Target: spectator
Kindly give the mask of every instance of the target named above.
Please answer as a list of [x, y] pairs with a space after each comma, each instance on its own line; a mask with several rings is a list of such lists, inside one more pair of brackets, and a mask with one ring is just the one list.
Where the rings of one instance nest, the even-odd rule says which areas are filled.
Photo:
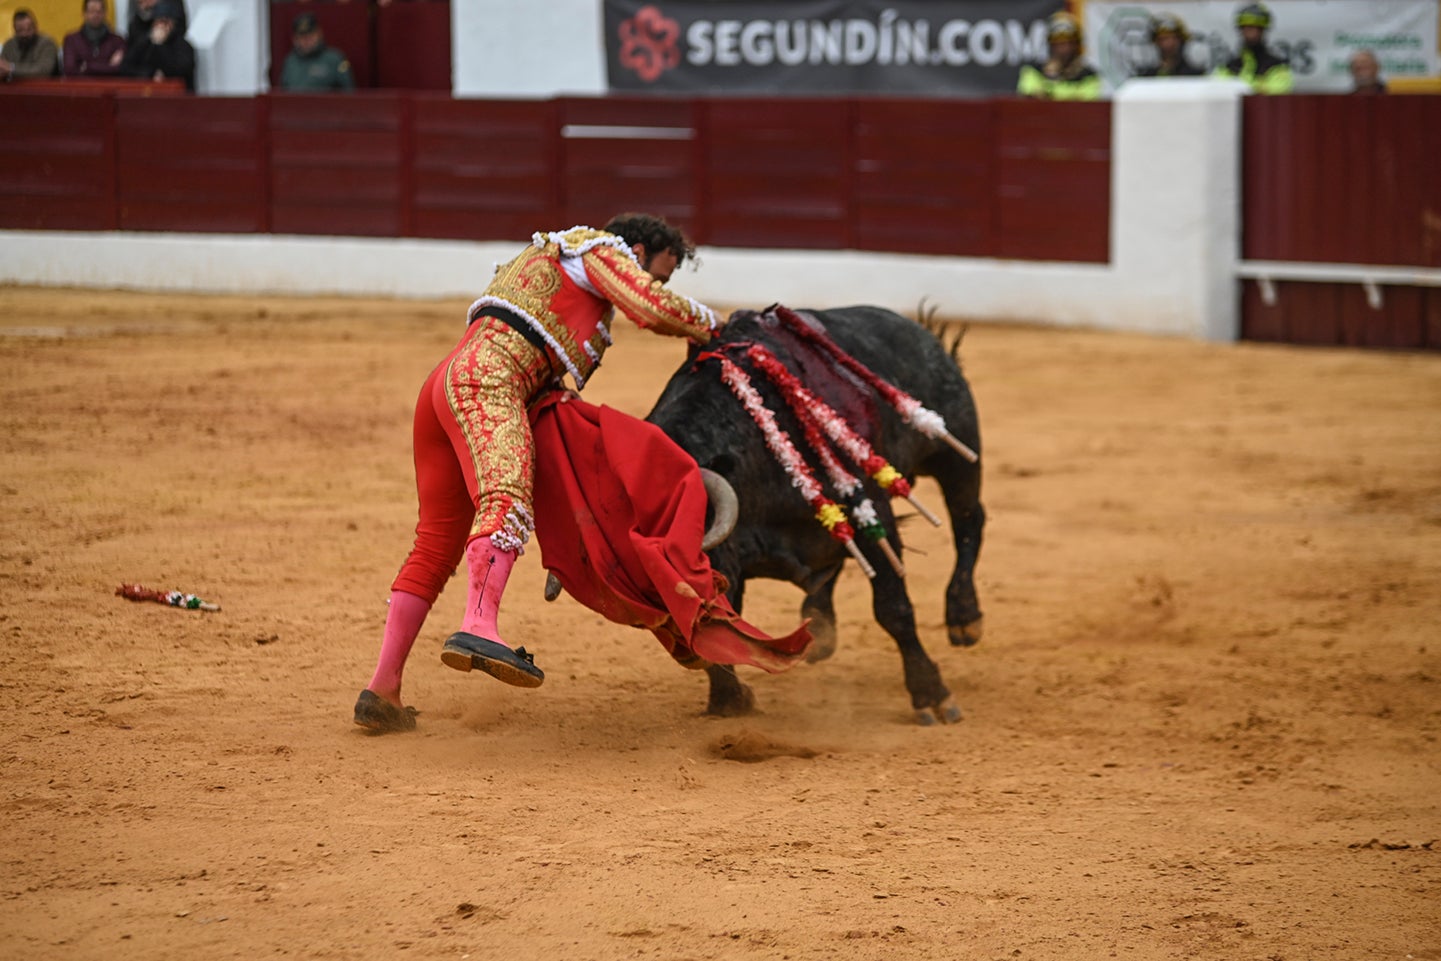
[[1050, 18], [1048, 33], [1049, 59], [1040, 70], [1028, 63], [1021, 68], [1017, 90], [1020, 95], [1040, 99], [1093, 101], [1100, 98], [1100, 76], [1082, 58], [1082, 38], [1080, 24], [1073, 15], [1059, 11]]
[[1365, 95], [1385, 94], [1388, 87], [1380, 77], [1380, 67], [1375, 53], [1368, 49], [1362, 49], [1355, 52], [1350, 59], [1349, 67], [1353, 82], [1352, 94]]
[[281, 79], [281, 88], [287, 91], [300, 92], [350, 91], [354, 89], [354, 79], [348, 60], [342, 52], [325, 44], [323, 33], [315, 15], [307, 12], [299, 14], [294, 20], [292, 30], [292, 48], [284, 62]]
[[12, 19], [14, 35], [0, 47], [0, 78], [7, 82], [14, 79], [51, 77], [60, 74], [60, 62], [58, 49], [53, 39], [40, 33], [34, 14], [29, 9], [21, 8], [15, 11]]
[[1287, 59], [1269, 49], [1266, 43], [1266, 34], [1272, 23], [1270, 11], [1262, 3], [1244, 5], [1237, 12], [1235, 22], [1242, 39], [1242, 47], [1239, 53], [1214, 71], [1215, 76], [1238, 78], [1249, 84], [1256, 92], [1264, 94], [1284, 94], [1293, 91], [1294, 79]]
[[63, 43], [63, 73], [68, 76], [91, 76], [114, 75], [120, 74], [126, 48], [125, 40], [109, 28], [105, 0], [82, 0], [83, 23], [80, 29], [66, 36]]
[[1204, 74], [1203, 69], [1186, 58], [1185, 47], [1190, 38], [1186, 25], [1178, 16], [1164, 13], [1152, 17], [1149, 26], [1149, 36], [1157, 55], [1157, 63], [1138, 72], [1140, 77], [1167, 77], [1200, 76]]
[[[148, 34], [152, 25], [156, 8], [162, 0], [137, 0], [132, 7], [126, 33], [127, 41], [134, 42], [137, 38]], [[182, 38], [188, 31], [188, 15], [184, 0], [164, 0], [175, 5], [177, 9], [176, 28]]]
[[194, 91], [195, 69], [195, 54], [192, 46], [185, 40], [179, 25], [180, 7], [177, 0], [162, 0], [154, 6], [148, 32], [139, 36], [131, 35], [121, 71], [127, 75], [156, 80], [179, 78], [184, 79], [187, 90]]

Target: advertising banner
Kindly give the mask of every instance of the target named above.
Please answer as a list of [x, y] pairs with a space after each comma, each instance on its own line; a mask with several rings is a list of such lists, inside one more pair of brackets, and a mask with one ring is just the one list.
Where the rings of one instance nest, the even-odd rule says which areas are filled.
[[705, 2], [701, 0], [604, 0], [604, 25], [609, 89], [619, 92], [830, 95], [896, 94], [950, 96], [987, 96], [1014, 92], [1022, 64], [1043, 62], [1047, 56], [1046, 17], [1065, 7], [1062, 0], [808, 0], [801, 2]]
[[[1350, 91], [1349, 59], [1358, 49], [1371, 49], [1380, 61], [1383, 78], [1434, 76], [1441, 68], [1437, 55], [1438, 7], [1436, 0], [1266, 0], [1274, 22], [1268, 34], [1268, 46], [1289, 58], [1298, 94]], [[1151, 15], [1163, 12], [1182, 17], [1192, 35], [1186, 49], [1189, 60], [1209, 70], [1233, 56], [1240, 46], [1234, 19], [1240, 0], [1162, 0], [1156, 3], [1130, 3], [1088, 0], [1083, 10], [1088, 57], [1112, 90], [1139, 69], [1156, 63], [1147, 28]]]

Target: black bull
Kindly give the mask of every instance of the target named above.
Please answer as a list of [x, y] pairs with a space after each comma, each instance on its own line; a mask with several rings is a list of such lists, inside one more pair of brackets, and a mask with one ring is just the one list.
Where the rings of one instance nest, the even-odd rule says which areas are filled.
[[[761, 431], [719, 377], [718, 361], [705, 359], [706, 352], [748, 342], [764, 345], [802, 379], [810, 390], [856, 425], [875, 424], [875, 433], [864, 431], [874, 448], [911, 482], [918, 476], [934, 477], [943, 493], [957, 558], [945, 595], [945, 615], [950, 643], [966, 647], [980, 638], [982, 619], [973, 580], [985, 517], [980, 501], [981, 469], [942, 440], [930, 438], [904, 422], [898, 413], [848, 375], [842, 375], [780, 326], [774, 315], [740, 310], [710, 347], [698, 351], [673, 375], [648, 417], [704, 467], [726, 479], [739, 495], [738, 521], [729, 538], [708, 551], [713, 567], [730, 580], [729, 600], [739, 612], [747, 579], [768, 578], [790, 582], [805, 591], [801, 614], [812, 619], [813, 661], [831, 655], [836, 643], [833, 591], [848, 555], [844, 546], [828, 534], [767, 448]], [[942, 416], [950, 433], [979, 454], [978, 418], [970, 389], [958, 366], [955, 342], [948, 350], [929, 328], [893, 312], [870, 305], [800, 312], [819, 322], [831, 339], [867, 368]], [[877, 575], [871, 582], [874, 618], [896, 641], [916, 718], [922, 724], [959, 721], [960, 711], [918, 636], [914, 611], [903, 579], [874, 544], [860, 536], [856, 539]], [[710, 666], [709, 714], [736, 715], [752, 711], [755, 697], [730, 666]], [[750, 378], [783, 429], [804, 449], [803, 433], [780, 395], [762, 374]], [[865, 487], [897, 549], [902, 543], [889, 497], [868, 478]], [[865, 473], [848, 464], [859, 478]]]

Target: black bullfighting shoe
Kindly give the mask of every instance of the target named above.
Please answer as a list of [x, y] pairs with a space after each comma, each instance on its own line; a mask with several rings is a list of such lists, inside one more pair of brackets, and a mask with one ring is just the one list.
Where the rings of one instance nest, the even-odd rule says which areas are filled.
[[534, 664], [534, 658], [523, 647], [513, 650], [504, 645], [467, 632], [456, 632], [445, 642], [440, 659], [448, 666], [461, 671], [480, 670], [506, 683], [517, 686], [531, 688], [540, 686], [544, 680], [544, 672]]
[[377, 733], [401, 732], [414, 730], [416, 726], [415, 716], [418, 712], [412, 707], [398, 708], [367, 689], [361, 692], [354, 708], [354, 723]]

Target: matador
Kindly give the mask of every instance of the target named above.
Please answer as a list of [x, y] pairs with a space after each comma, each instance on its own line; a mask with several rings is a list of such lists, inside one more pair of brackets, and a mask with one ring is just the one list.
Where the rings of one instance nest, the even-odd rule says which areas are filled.
[[380, 655], [374, 676], [356, 702], [355, 723], [378, 732], [413, 729], [415, 711], [403, 705], [400, 695], [402, 669], [427, 615], [463, 555], [468, 567], [468, 592], [462, 626], [442, 646], [442, 662], [461, 671], [479, 670], [521, 688], [540, 686], [545, 676], [525, 647], [513, 648], [497, 630], [498, 609], [511, 569], [531, 537], [535, 450], [526, 408], [534, 399], [569, 376], [580, 391], [611, 344], [611, 326], [616, 310], [644, 329], [707, 344], [720, 323], [711, 308], [664, 288], [672, 273], [694, 250], [681, 231], [651, 214], [622, 214], [599, 230], [578, 226], [562, 232], [535, 234], [531, 244], [497, 270], [490, 284], [469, 309], [466, 333], [424, 381], [414, 412], [413, 441], [419, 512], [413, 547], [393, 582]]

